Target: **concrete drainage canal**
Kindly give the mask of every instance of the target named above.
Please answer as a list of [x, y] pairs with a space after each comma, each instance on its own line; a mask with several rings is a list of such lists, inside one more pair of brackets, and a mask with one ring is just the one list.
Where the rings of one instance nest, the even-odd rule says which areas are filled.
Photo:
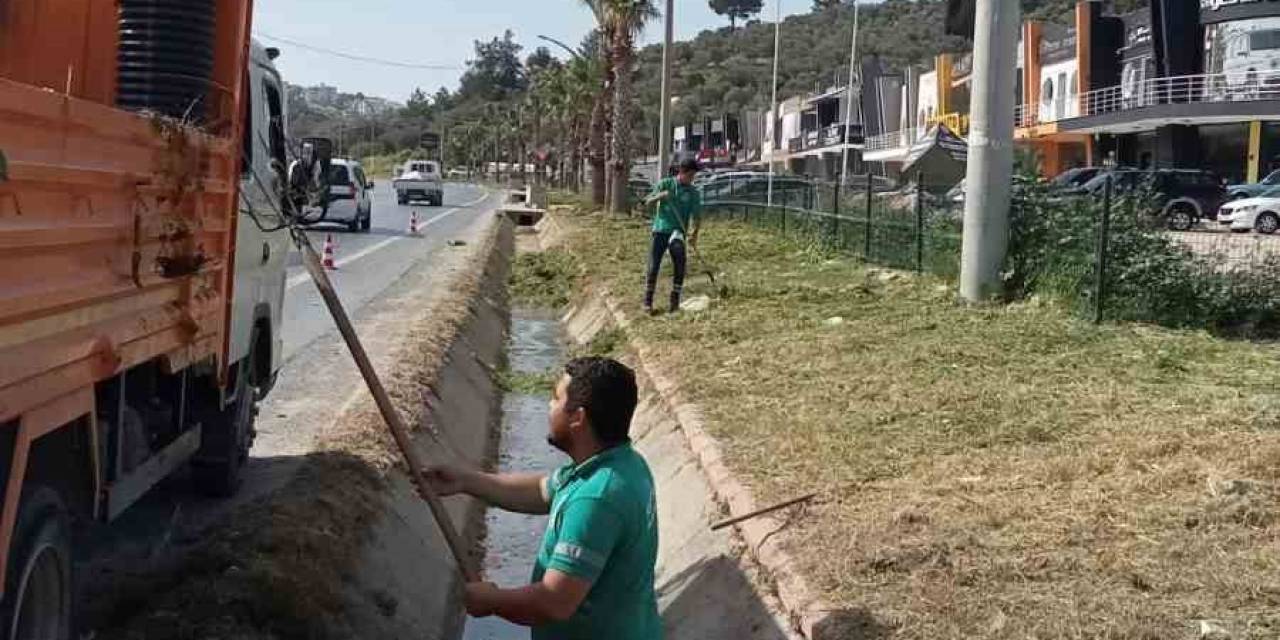
[[[546, 472], [569, 462], [569, 458], [546, 442], [547, 419], [551, 380], [555, 380], [565, 359], [564, 341], [559, 323], [551, 313], [517, 308], [512, 313], [506, 380], [499, 437], [497, 467], [500, 472], [526, 471]], [[486, 533], [483, 572], [485, 579], [506, 587], [528, 583], [546, 523], [546, 517], [511, 513], [488, 508], [485, 518]], [[468, 617], [463, 634], [463, 640], [509, 640], [529, 638], [529, 629], [512, 625], [497, 617], [478, 619]]]
[[[660, 546], [655, 578], [667, 640], [730, 638], [737, 640], [781, 640], [799, 637], [773, 596], [767, 580], [751, 561], [741, 540], [727, 529], [711, 533], [708, 524], [722, 515], [675, 418], [649, 381], [639, 374], [640, 400], [631, 432], [634, 445], [647, 459], [657, 484]], [[610, 328], [604, 304], [594, 299], [569, 310], [558, 322], [549, 312], [517, 308], [512, 311], [500, 430], [497, 470], [547, 473], [570, 460], [546, 442], [548, 405], [551, 388], [571, 350], [600, 351], [604, 342], [622, 346], [624, 332]], [[527, 584], [546, 524], [546, 518], [488, 509], [485, 518], [483, 578], [504, 587]], [[463, 640], [522, 640], [530, 637], [529, 630], [492, 617], [481, 619], [467, 618], [462, 635]]]

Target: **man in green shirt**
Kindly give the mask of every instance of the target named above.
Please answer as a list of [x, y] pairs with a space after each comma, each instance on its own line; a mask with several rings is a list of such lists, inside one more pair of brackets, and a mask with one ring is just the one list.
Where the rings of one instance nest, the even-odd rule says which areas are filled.
[[652, 237], [644, 300], [644, 310], [652, 315], [656, 284], [664, 254], [670, 252], [673, 264], [673, 281], [670, 299], [670, 312], [678, 311], [686, 269], [687, 261], [685, 240], [692, 246], [696, 245], [700, 228], [702, 204], [701, 194], [692, 184], [699, 168], [695, 160], [687, 160], [679, 166], [676, 176], [663, 179], [654, 188], [653, 192], [645, 201], [645, 205], [658, 204], [652, 227]]
[[581, 358], [569, 361], [551, 399], [548, 442], [568, 454], [573, 462], [546, 475], [535, 473], [493, 473], [449, 467], [435, 467], [429, 471], [429, 479], [443, 496], [464, 492], [508, 511], [550, 515], [529, 586], [502, 589], [489, 582], [470, 583], [466, 588], [466, 611], [475, 618], [497, 615], [517, 624], [531, 626], [533, 640], [660, 640], [663, 634], [653, 586], [658, 537], [653, 478], [645, 460], [631, 447], [628, 430], [638, 400], [634, 372], [613, 359]]

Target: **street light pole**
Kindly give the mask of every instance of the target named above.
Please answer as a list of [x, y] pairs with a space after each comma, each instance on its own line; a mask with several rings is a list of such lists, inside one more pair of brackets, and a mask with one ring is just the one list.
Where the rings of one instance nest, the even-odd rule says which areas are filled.
[[[853, 31], [849, 63], [844, 136], [842, 154], [842, 164], [840, 178], [841, 185], [845, 184], [847, 180], [850, 138], [850, 133], [855, 95], [854, 89], [855, 69], [859, 23], [859, 0], [854, 0], [854, 9]], [[860, 84], [865, 89], [865, 79]], [[864, 136], [865, 134], [865, 115], [864, 117]]]
[[671, 112], [670, 100], [672, 69], [672, 51], [674, 35], [673, 5], [675, 0], [666, 0], [666, 4], [664, 16], [665, 24], [665, 31], [662, 58], [662, 74], [660, 104], [659, 141], [658, 158], [655, 181], [661, 180], [665, 174], [665, 169], [670, 161], [671, 151], [671, 139], [672, 135], [670, 118]]
[[771, 119], [773, 139], [771, 143], [771, 151], [769, 162], [767, 193], [767, 206], [773, 206], [774, 157], [778, 152], [776, 141], [780, 141], [780, 110], [778, 106], [778, 77], [780, 42], [780, 30], [782, 18], [781, 5], [782, 0], [776, 0], [774, 54], [772, 80]]
[[991, 298], [999, 292], [1000, 273], [1008, 244], [1010, 193], [1013, 159], [1013, 127], [1016, 47], [1020, 22], [1019, 0], [977, 0], [975, 8], [972, 101], [972, 123], [969, 140], [961, 261], [960, 296], [967, 301], [978, 302]]

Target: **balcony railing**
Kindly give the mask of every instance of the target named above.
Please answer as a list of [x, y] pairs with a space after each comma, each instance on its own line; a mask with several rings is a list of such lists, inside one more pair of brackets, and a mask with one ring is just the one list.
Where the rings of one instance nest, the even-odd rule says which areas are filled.
[[1113, 113], [1159, 105], [1246, 102], [1251, 101], [1280, 100], [1280, 70], [1267, 70], [1259, 72], [1204, 74], [1156, 78], [1094, 90], [1077, 96], [1075, 105], [1058, 100], [1048, 104], [1018, 105], [1015, 111], [1015, 126], [1027, 127], [1042, 123]]
[[918, 128], [909, 128], [865, 138], [864, 153], [874, 151], [909, 147], [921, 135], [922, 130]]

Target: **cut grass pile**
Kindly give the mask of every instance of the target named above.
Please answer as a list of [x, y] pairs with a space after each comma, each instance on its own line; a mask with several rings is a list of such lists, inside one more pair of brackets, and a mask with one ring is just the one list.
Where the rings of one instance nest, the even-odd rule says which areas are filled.
[[[149, 573], [122, 587], [109, 603], [93, 603], [106, 610], [97, 634], [111, 640], [232, 638], [249, 640], [330, 639], [386, 636], [352, 610], [377, 610], [387, 617], [401, 604], [392, 594], [354, 592], [359, 555], [371, 540], [372, 529], [386, 513], [389, 477], [401, 469], [401, 457], [371, 397], [363, 392], [349, 403], [316, 443], [296, 473], [281, 489], [229, 514], [209, 529], [189, 552], [171, 560], [166, 571]], [[444, 437], [430, 419], [428, 400], [438, 382], [446, 355], [481, 299], [502, 296], [500, 262], [491, 246], [502, 241], [497, 227], [470, 256], [460, 276], [454, 276], [438, 302], [409, 328], [382, 381], [407, 424], [416, 426], [415, 436]]]
[[555, 309], [567, 304], [578, 272], [578, 268], [573, 256], [562, 250], [552, 249], [539, 252], [523, 252], [517, 255], [509, 280], [509, 290], [514, 303], [531, 307]]
[[571, 229], [566, 242], [595, 283], [607, 285], [635, 318], [627, 334], [645, 342], [700, 407], [733, 468], [766, 503], [815, 490], [822, 496], [786, 529], [793, 557], [823, 598], [839, 610], [869, 615], [887, 638], [1195, 638], [1204, 630], [1223, 629], [1234, 638], [1276, 638], [1280, 633], [1280, 355], [1277, 345], [1226, 341], [1198, 333], [1132, 325], [1090, 326], [1053, 305], [1037, 302], [970, 309], [954, 302], [954, 287], [943, 280], [875, 269], [741, 225], [712, 221], [702, 235], [702, 255], [721, 272], [716, 290], [692, 270], [687, 295], [708, 294], [714, 299], [708, 311], [648, 319], [637, 308], [648, 233], [643, 222], [580, 214], [560, 216]]

